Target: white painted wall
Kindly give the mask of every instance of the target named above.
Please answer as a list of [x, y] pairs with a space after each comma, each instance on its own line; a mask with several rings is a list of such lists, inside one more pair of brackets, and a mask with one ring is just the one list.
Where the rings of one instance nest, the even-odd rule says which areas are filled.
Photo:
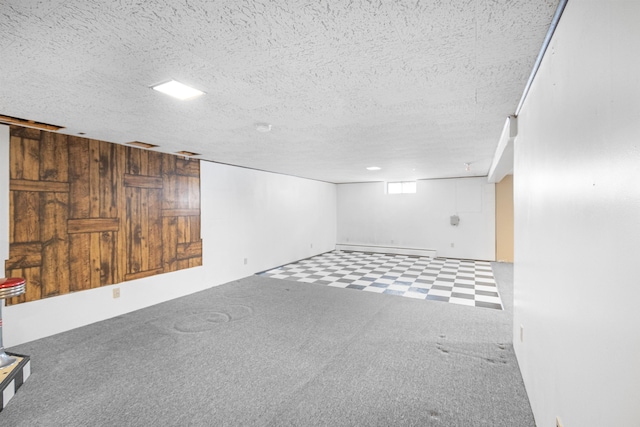
[[[417, 194], [386, 194], [384, 182], [371, 183], [337, 184], [338, 214], [338, 232], [337, 243], [388, 246], [436, 250], [438, 256], [487, 260], [495, 260], [495, 185], [487, 182], [486, 177], [428, 180], [417, 181]], [[450, 225], [450, 216], [455, 214], [460, 217], [460, 224], [456, 227]]]
[[[569, 1], [519, 118], [519, 135], [515, 143], [515, 287], [514, 340], [516, 353], [538, 426], [554, 426], [557, 415], [566, 427], [640, 426], [640, 281], [637, 268], [640, 257], [640, 89], [640, 1]], [[524, 341], [520, 342], [520, 325], [524, 325]]]
[[[218, 164], [201, 162], [201, 180], [208, 185], [202, 192], [202, 214], [204, 227], [211, 227], [210, 242], [204, 249], [208, 267], [214, 275], [224, 282], [236, 279], [280, 265], [335, 249], [336, 227], [336, 188], [333, 184]], [[249, 263], [244, 264], [245, 257]]]
[[[5, 347], [9, 347], [119, 315], [250, 275], [256, 272], [334, 249], [336, 230], [336, 202], [335, 185], [287, 176], [210, 163], [201, 162], [201, 197], [203, 252], [203, 266], [104, 287], [7, 307], [3, 309]], [[0, 250], [5, 260], [8, 256], [8, 169], [9, 139], [5, 127], [0, 126], [0, 161], [6, 162], [6, 167], [0, 169], [0, 196], [3, 200], [0, 216]], [[113, 287], [121, 288], [121, 298], [112, 299]], [[248, 258], [248, 265], [244, 264], [244, 257]]]

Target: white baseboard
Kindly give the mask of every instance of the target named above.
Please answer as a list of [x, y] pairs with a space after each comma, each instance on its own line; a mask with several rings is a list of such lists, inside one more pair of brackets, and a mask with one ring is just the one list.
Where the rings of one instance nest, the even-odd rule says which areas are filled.
[[427, 249], [409, 248], [386, 246], [354, 244], [336, 244], [336, 250], [357, 251], [377, 253], [381, 253], [405, 255], [422, 256], [434, 258], [437, 257], [437, 251], [433, 249]]

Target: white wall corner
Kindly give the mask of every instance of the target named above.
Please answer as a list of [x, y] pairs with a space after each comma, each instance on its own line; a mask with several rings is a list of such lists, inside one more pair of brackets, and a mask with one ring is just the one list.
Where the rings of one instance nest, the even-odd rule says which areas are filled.
[[513, 173], [514, 157], [514, 141], [517, 136], [518, 131], [517, 126], [517, 117], [512, 115], [507, 118], [507, 119], [503, 128], [488, 176], [488, 181], [491, 183], [498, 183], [507, 175]]

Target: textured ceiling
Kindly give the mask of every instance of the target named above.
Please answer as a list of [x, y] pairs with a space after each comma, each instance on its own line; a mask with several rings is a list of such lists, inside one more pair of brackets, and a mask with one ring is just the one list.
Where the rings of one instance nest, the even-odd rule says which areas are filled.
[[[349, 182], [487, 175], [506, 116], [514, 113], [559, 0], [310, 0], [184, 0], [180, 1], [4, 0], [0, 4], [0, 114], [66, 126], [61, 132], [121, 143], [137, 140], [160, 145], [159, 150], [169, 152], [185, 150], [199, 152], [204, 159], [332, 182]], [[191, 101], [177, 101], [148, 87], [173, 78], [208, 93]], [[271, 123], [271, 133], [256, 132], [256, 123]], [[381, 171], [368, 172], [366, 166], [381, 166]], [[472, 164], [467, 172], [463, 163]]]

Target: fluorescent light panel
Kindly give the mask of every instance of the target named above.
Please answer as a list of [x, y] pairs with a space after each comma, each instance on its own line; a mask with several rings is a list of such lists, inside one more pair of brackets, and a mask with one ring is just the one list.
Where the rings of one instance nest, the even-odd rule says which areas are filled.
[[151, 87], [155, 90], [176, 98], [181, 100], [185, 100], [192, 99], [196, 97], [204, 94], [204, 92], [190, 87], [174, 80]]

